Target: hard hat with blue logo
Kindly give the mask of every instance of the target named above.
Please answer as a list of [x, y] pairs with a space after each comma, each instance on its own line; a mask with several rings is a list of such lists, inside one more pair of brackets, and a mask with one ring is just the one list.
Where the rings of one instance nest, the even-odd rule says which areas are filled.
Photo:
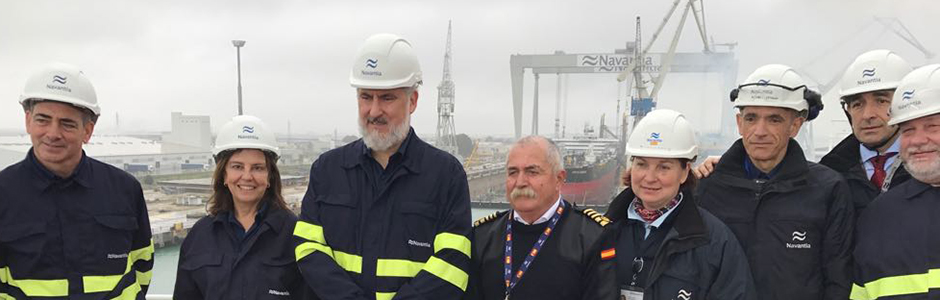
[[626, 151], [631, 156], [663, 158], [681, 158], [694, 160], [698, 153], [698, 147], [694, 130], [691, 124], [681, 113], [666, 109], [657, 109], [647, 114], [635, 127], [628, 140]]
[[901, 81], [903, 77], [913, 70], [908, 62], [890, 50], [881, 49], [869, 51], [859, 55], [851, 65], [846, 70], [841, 80], [840, 85], [839, 96], [842, 97], [880, 90], [892, 90], [896, 88]]
[[217, 156], [222, 152], [229, 150], [244, 149], [256, 149], [273, 153], [276, 157], [280, 155], [280, 151], [277, 145], [274, 133], [257, 117], [245, 115], [241, 115], [235, 117], [221, 128], [217, 136], [212, 155]]
[[350, 84], [354, 87], [364, 89], [393, 89], [407, 87], [416, 87], [422, 83], [422, 74], [419, 62], [412, 46], [408, 41], [399, 36], [391, 34], [377, 34], [368, 38], [361, 47], [353, 64], [350, 76]]
[[921, 67], [911, 72], [902, 79], [895, 92], [891, 105], [891, 118], [888, 123], [890, 125], [895, 125], [915, 119], [940, 113], [940, 64], [933, 64]]
[[19, 102], [25, 109], [33, 101], [55, 101], [70, 104], [80, 108], [86, 109], [94, 114], [95, 118], [100, 115], [100, 111], [95, 90], [91, 83], [82, 71], [76, 66], [63, 63], [50, 63], [28, 78]]
[[791, 67], [779, 64], [770, 64], [758, 68], [748, 76], [744, 83], [732, 90], [730, 98], [736, 108], [751, 106], [761, 106], [787, 108], [792, 109], [798, 112], [807, 111], [807, 120], [813, 120], [822, 109], [823, 105], [819, 94], [807, 87], [803, 78]]

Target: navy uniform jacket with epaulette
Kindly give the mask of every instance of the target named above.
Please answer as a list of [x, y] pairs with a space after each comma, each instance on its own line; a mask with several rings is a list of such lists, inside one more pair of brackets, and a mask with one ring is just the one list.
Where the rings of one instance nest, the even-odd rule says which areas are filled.
[[[613, 260], [601, 260], [601, 249], [610, 246], [609, 241], [604, 239], [603, 227], [608, 221], [601, 215], [592, 211], [583, 211], [578, 208], [565, 210], [554, 229], [537, 256], [512, 292], [510, 299], [609, 300], [617, 299], [618, 292], [616, 284], [615, 267]], [[489, 216], [475, 222], [473, 248], [471, 266], [471, 285], [465, 298], [469, 300], [500, 300], [505, 298], [504, 263], [507, 222], [513, 222], [511, 210]], [[514, 245], [514, 248], [531, 249], [532, 245]], [[572, 204], [565, 200], [565, 207], [572, 208]]]
[[858, 240], [854, 251], [855, 273], [851, 299], [940, 299], [940, 237], [940, 187], [934, 187], [917, 180], [913, 179], [882, 194], [863, 212], [858, 221]]
[[[820, 160], [820, 164], [827, 166], [839, 173], [845, 178], [850, 188], [856, 216], [860, 216], [862, 212], [881, 192], [881, 187], [876, 187], [870, 180], [864, 168], [859, 149], [860, 143], [854, 135], [849, 135]], [[889, 190], [912, 178], [903, 166], [896, 169], [889, 186]]]
[[[684, 198], [667, 218], [674, 218], [661, 245], [655, 246], [656, 254], [652, 261], [646, 262], [645, 267], [650, 268], [645, 279], [644, 298], [648, 300], [669, 299], [681, 299], [682, 295], [691, 299], [736, 300], [758, 299], [746, 257], [739, 243], [729, 228], [709, 212], [696, 206], [692, 191], [684, 191]], [[633, 264], [634, 255], [627, 255], [637, 248], [623, 249], [620, 245], [636, 246], [632, 232], [642, 231], [644, 227], [643, 222], [627, 218], [627, 211], [636, 197], [632, 189], [626, 188], [612, 201], [605, 215], [612, 223], [604, 227], [612, 240], [619, 241], [616, 253], [617, 270], [618, 274], [631, 274], [635, 272]], [[628, 286], [629, 282], [622, 276], [618, 280], [621, 287]]]
[[417, 137], [412, 129], [384, 171], [388, 176], [383, 189], [377, 190], [374, 186], [372, 165], [375, 161], [361, 139], [321, 155], [312, 166], [308, 190], [303, 200], [301, 215], [294, 233], [296, 258], [305, 282], [321, 299], [459, 299], [467, 287], [470, 248], [471, 221], [468, 182], [463, 167], [452, 155], [431, 146]]
[[207, 216], [197, 221], [183, 242], [180, 251], [179, 265], [174, 292], [174, 300], [195, 299], [216, 299], [220, 300], [237, 299], [304, 299], [304, 285], [294, 258], [291, 237], [297, 218], [288, 210], [274, 208], [272, 204], [262, 219], [256, 219], [257, 231], [250, 235], [236, 248], [233, 239], [232, 224], [228, 219], [230, 213], [222, 213], [215, 216]]
[[128, 173], [84, 155], [71, 176], [64, 178], [56, 176], [40, 164], [30, 149], [25, 159], [0, 171], [0, 298], [29, 299], [143, 299], [150, 282], [153, 263], [153, 247], [147, 210], [140, 183]]
[[854, 213], [847, 184], [837, 173], [825, 166], [806, 161], [802, 149], [795, 140], [790, 139], [783, 159], [776, 174], [770, 179], [748, 179], [743, 161], [749, 158], [740, 138], [723, 154], [712, 175], [702, 180], [697, 186], [695, 196], [700, 206], [714, 215], [728, 226], [741, 244], [748, 258], [759, 299], [846, 299], [851, 287], [851, 254], [854, 229]]

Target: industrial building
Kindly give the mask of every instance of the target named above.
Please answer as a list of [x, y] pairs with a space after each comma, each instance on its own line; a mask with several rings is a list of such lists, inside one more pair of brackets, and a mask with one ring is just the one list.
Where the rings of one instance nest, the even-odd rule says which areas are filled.
[[[171, 114], [171, 131], [163, 135], [162, 141], [157, 141], [121, 135], [95, 135], [83, 147], [86, 155], [134, 174], [158, 174], [179, 173], [189, 169], [208, 170], [215, 164], [211, 154], [212, 138], [208, 116], [190, 116], [175, 112]], [[24, 159], [32, 145], [29, 135], [25, 134], [0, 136], [0, 170]]]

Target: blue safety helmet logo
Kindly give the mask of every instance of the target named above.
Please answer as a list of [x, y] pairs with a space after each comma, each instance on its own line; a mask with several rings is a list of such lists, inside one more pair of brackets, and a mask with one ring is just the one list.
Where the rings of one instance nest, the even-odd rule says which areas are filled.
[[905, 101], [912, 99], [914, 95], [915, 91], [916, 90], [909, 90], [911, 91], [906, 91], [902, 93], [902, 100], [906, 100]]

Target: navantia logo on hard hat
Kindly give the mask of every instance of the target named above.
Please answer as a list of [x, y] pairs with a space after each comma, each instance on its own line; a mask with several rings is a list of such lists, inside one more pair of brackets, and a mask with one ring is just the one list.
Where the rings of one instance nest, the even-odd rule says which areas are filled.
[[223, 151], [239, 149], [257, 149], [272, 152], [278, 157], [280, 153], [274, 134], [259, 118], [252, 116], [243, 115], [235, 117], [221, 128], [218, 133], [212, 155], [217, 156]]
[[[67, 77], [57, 75], [53, 75], [52, 83], [46, 85], [47, 88], [55, 90], [59, 90], [64, 91], [70, 93], [72, 92], [72, 89], [67, 86], [65, 86], [67, 83]], [[62, 85], [53, 85], [53, 83], [60, 84]]]
[[365, 89], [391, 89], [407, 87], [415, 87], [422, 83], [422, 74], [418, 60], [410, 43], [406, 40], [396, 35], [390, 34], [378, 34], [370, 37], [365, 41], [356, 58], [350, 74], [350, 83], [353, 87]]
[[733, 91], [731, 97], [735, 107], [756, 106], [764, 106], [788, 108], [798, 111], [808, 110], [809, 104], [803, 96], [807, 88], [801, 76], [789, 66], [777, 64], [769, 64], [759, 68], [749, 75], [746, 80]]
[[851, 65], [846, 70], [841, 80], [839, 93], [840, 97], [844, 97], [873, 91], [895, 89], [905, 75], [912, 71], [912, 67], [903, 59], [892, 51], [882, 49], [869, 51], [859, 55]]
[[85, 76], [83, 72], [77, 67], [72, 65], [61, 63], [50, 63], [31, 75], [27, 81], [22, 94], [21, 94], [19, 103], [25, 106], [31, 101], [56, 101], [65, 103], [89, 110], [96, 116], [100, 115], [100, 109], [97, 103], [97, 97], [94, 89], [91, 83]]
[[913, 98], [915, 90], [911, 90], [909, 91], [904, 91], [902, 94], [902, 100], [906, 101], [911, 99], [912, 98]]
[[895, 125], [918, 118], [940, 113], [940, 64], [934, 64], [921, 67], [911, 72], [902, 79], [892, 100], [891, 107], [889, 125]]
[[666, 109], [658, 109], [647, 114], [636, 126], [633, 133], [628, 139], [626, 150], [627, 154], [636, 157], [677, 158], [694, 159], [698, 153], [698, 149], [694, 131], [691, 125], [681, 113]]
[[648, 144], [652, 146], [656, 146], [663, 142], [663, 141], [660, 137], [660, 133], [654, 132], [652, 132], [647, 140]]

